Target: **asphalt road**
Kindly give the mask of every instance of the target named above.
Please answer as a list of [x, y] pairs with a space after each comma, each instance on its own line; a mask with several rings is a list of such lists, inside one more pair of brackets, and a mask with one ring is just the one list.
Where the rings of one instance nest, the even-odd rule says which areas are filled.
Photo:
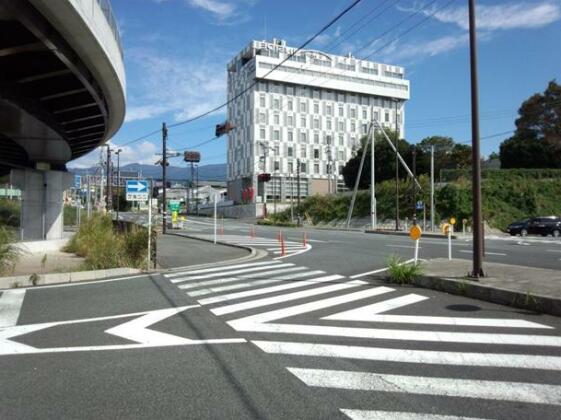
[[[386, 245], [408, 245], [408, 239], [343, 232], [309, 232], [310, 248], [298, 247], [300, 232], [286, 230], [288, 256], [280, 256], [274, 229], [258, 227], [255, 238], [249, 238], [246, 224], [226, 225], [223, 237], [235, 241], [252, 240], [271, 254], [266, 258], [186, 268], [99, 282], [1, 291], [0, 297], [0, 419], [124, 418], [293, 419], [341, 418], [372, 419], [430, 418], [440, 420], [454, 418], [505, 419], [524, 418], [557, 419], [561, 402], [561, 319], [429, 290], [395, 286], [350, 276], [385, 266], [385, 257], [394, 251], [408, 258], [411, 249]], [[204, 218], [189, 228], [194, 234], [209, 234]], [[427, 243], [420, 256], [442, 252], [442, 245]], [[199, 252], [213, 253], [218, 247], [201, 241]], [[560, 245], [536, 243], [535, 248]], [[226, 257], [216, 252], [216, 261]], [[520, 245], [533, 250], [535, 245]]]

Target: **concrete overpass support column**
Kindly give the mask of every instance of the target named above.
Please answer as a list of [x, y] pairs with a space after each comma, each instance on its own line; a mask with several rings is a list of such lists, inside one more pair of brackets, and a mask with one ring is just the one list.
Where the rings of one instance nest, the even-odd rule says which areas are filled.
[[11, 173], [11, 183], [22, 191], [21, 216], [22, 236], [23, 240], [61, 239], [63, 232], [63, 199], [64, 191], [73, 185], [73, 176], [67, 172], [48, 170], [14, 169]]

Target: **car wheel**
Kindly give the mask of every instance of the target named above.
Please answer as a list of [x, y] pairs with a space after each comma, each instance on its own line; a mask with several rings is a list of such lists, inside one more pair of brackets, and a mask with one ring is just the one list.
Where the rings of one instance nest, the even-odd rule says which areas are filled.
[[520, 232], [520, 235], [524, 237], [528, 235], [528, 231], [526, 229], [522, 229]]
[[552, 235], [557, 238], [561, 236], [561, 232], [560, 231], [556, 229], [557, 230], [554, 230]]

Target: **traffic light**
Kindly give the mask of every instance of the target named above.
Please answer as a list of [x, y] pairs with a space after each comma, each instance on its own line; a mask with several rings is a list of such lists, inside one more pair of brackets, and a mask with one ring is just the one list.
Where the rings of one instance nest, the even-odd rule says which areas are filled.
[[262, 173], [258, 175], [258, 181], [263, 182], [269, 182], [271, 179], [271, 174], [269, 173]]
[[159, 192], [159, 188], [157, 187], [153, 187], [152, 190], [152, 198], [158, 198]]
[[231, 123], [227, 121], [222, 124], [217, 124], [215, 130], [215, 137], [219, 137], [225, 134], [226, 134], [234, 128], [231, 124]]

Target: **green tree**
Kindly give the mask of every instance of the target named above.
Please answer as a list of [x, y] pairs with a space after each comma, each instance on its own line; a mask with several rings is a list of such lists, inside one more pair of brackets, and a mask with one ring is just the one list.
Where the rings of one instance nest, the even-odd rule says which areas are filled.
[[516, 130], [513, 136], [501, 143], [500, 150], [501, 168], [561, 168], [561, 86], [553, 79], [548, 85], [544, 92], [535, 94], [523, 102], [518, 112], [520, 116], [515, 120]]

